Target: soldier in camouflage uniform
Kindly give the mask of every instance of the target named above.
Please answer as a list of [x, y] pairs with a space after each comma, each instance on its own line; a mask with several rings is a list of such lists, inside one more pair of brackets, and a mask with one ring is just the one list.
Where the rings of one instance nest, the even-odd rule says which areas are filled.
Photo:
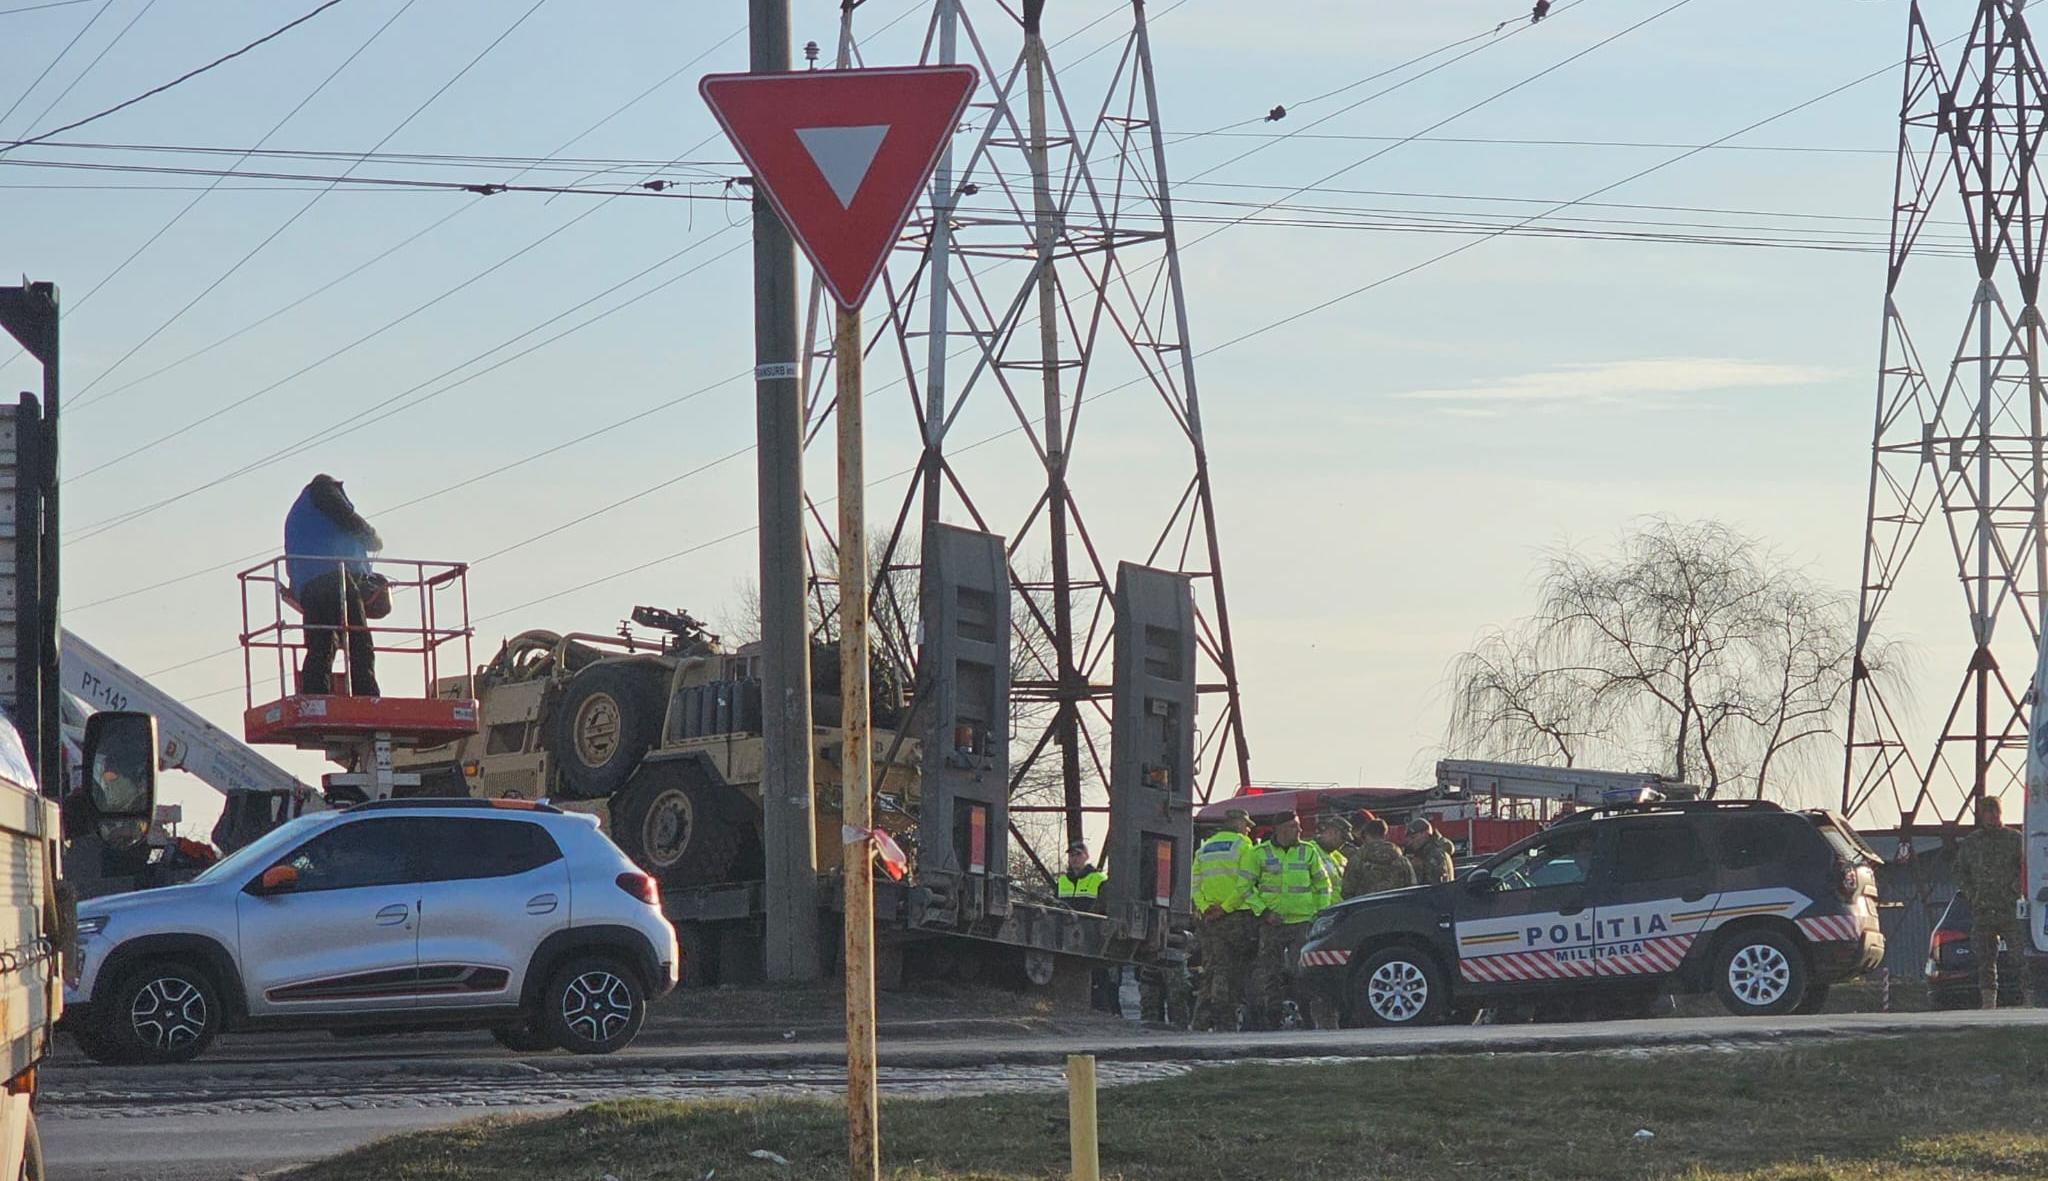
[[[1185, 960], [1172, 960], [1143, 964], [1137, 968], [1141, 1016], [1144, 1022], [1185, 1029], [1189, 1024], [1195, 998], [1193, 981]], [[1192, 945], [1192, 933], [1184, 933]]]
[[1342, 897], [1346, 899], [1415, 885], [1414, 871], [1406, 857], [1387, 837], [1388, 827], [1384, 820], [1374, 817], [1361, 824], [1361, 840], [1347, 862], [1341, 886]]
[[1248, 811], [1229, 809], [1223, 829], [1199, 842], [1193, 861], [1193, 899], [1202, 964], [1203, 985], [1192, 1023], [1197, 1030], [1237, 1030], [1239, 1009], [1246, 1001], [1247, 985], [1258, 944], [1257, 917], [1252, 909], [1252, 893], [1263, 860], [1249, 836], [1253, 825]]
[[1977, 802], [1977, 827], [1958, 844], [1955, 859], [1955, 878], [1958, 891], [1968, 902], [1973, 918], [1971, 942], [1978, 969], [1983, 1009], [1998, 1008], [1999, 978], [1998, 948], [2000, 936], [2017, 953], [2022, 946], [2022, 934], [2016, 910], [2021, 893], [2022, 837], [2003, 825], [2000, 800], [1986, 796]]
[[1406, 828], [1405, 850], [1417, 884], [1436, 884], [1450, 881], [1454, 875], [1453, 856], [1456, 846], [1436, 832], [1428, 819], [1418, 816], [1409, 821]]

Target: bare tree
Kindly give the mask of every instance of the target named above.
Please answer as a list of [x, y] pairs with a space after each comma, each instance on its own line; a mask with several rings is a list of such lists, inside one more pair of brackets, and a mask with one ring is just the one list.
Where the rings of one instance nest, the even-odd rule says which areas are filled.
[[1566, 549], [1547, 556], [1540, 578], [1538, 611], [1527, 620], [1489, 633], [1452, 664], [1452, 709], [1446, 746], [1490, 757], [1564, 764], [1649, 764], [1679, 779], [1699, 782], [1710, 797], [1726, 789], [1762, 797], [1784, 774], [1813, 768], [1839, 749], [1854, 651], [1853, 615], [1847, 598], [1791, 567], [1760, 542], [1722, 524], [1651, 518], [1624, 536], [1614, 554], [1594, 556]]

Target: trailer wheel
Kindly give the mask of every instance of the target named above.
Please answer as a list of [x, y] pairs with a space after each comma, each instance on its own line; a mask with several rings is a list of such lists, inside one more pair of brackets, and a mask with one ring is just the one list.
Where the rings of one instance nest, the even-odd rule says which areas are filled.
[[694, 769], [679, 766], [648, 769], [611, 799], [612, 837], [633, 860], [667, 886], [709, 884], [732, 880], [749, 845], [750, 829], [743, 819], [745, 801], [734, 789], [708, 782]]
[[563, 795], [570, 798], [592, 799], [608, 797], [625, 786], [644, 755], [657, 738], [661, 722], [660, 694], [646, 670], [610, 662], [589, 666], [573, 678], [554, 710], [551, 749]]

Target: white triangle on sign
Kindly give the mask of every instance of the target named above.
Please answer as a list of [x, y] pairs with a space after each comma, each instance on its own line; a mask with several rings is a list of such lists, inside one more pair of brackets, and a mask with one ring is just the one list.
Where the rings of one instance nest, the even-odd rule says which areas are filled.
[[889, 129], [889, 125], [798, 128], [795, 133], [843, 207], [850, 207]]

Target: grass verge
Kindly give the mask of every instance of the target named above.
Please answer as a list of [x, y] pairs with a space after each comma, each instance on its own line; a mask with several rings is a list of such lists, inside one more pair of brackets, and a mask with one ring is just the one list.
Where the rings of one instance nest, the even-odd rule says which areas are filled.
[[[1100, 1100], [1104, 1173], [1132, 1181], [1316, 1181], [1354, 1179], [1777, 1181], [1958, 1181], [2048, 1176], [2048, 1032], [2001, 1030], [1749, 1050], [1643, 1054], [1421, 1058], [1328, 1064], [1235, 1065], [1103, 1092]], [[599, 1181], [608, 1174], [620, 1181], [817, 1181], [845, 1176], [843, 1111], [827, 1101], [764, 1101], [733, 1104], [630, 1101], [600, 1104], [558, 1117], [485, 1122], [389, 1140], [290, 1174], [289, 1181]], [[885, 1101], [882, 1113], [884, 1173], [895, 1181], [1017, 1181], [1064, 1177], [1068, 1153], [1064, 1095], [1009, 1095]], [[752, 1157], [756, 1148], [781, 1154], [787, 1167]]]

